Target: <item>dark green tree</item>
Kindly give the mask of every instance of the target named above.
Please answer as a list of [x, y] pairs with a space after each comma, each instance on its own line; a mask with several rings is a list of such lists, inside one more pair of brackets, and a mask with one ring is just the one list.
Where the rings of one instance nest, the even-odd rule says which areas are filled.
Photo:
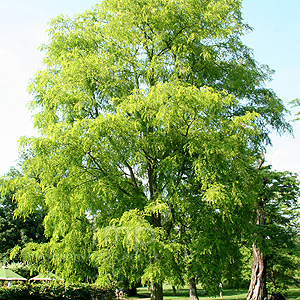
[[[2, 264], [5, 264], [11, 262], [10, 255], [13, 248], [17, 246], [23, 248], [26, 244], [31, 242], [40, 243], [46, 242], [44, 235], [44, 231], [43, 220], [45, 215], [44, 211], [37, 209], [30, 217], [25, 219], [21, 217], [17, 218], [14, 213], [17, 207], [17, 203], [14, 199], [14, 191], [4, 192], [7, 187], [7, 184], [4, 179], [1, 179], [0, 184], [0, 188], [3, 194], [0, 198], [0, 260]], [[12, 169], [6, 177], [15, 177], [20, 175], [16, 170]]]
[[256, 186], [258, 193], [258, 200], [255, 206], [255, 216], [253, 221], [254, 229], [253, 257], [252, 276], [247, 300], [248, 299], [263, 299], [269, 293], [286, 289], [289, 283], [296, 283], [296, 278], [295, 270], [297, 270], [296, 259], [296, 254], [299, 248], [297, 237], [299, 230], [298, 219], [299, 221], [299, 205], [298, 201], [299, 195], [299, 182], [296, 175], [288, 172], [281, 172], [271, 171], [269, 167], [264, 167], [258, 171]]

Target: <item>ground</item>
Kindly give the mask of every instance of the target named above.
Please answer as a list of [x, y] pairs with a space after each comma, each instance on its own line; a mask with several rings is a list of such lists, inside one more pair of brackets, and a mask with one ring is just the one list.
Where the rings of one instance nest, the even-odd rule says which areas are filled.
[[[164, 287], [164, 300], [188, 300], [189, 296], [189, 289], [178, 289], [175, 297], [173, 294], [172, 288], [169, 286]], [[223, 300], [235, 300], [233, 299], [240, 300], [245, 300], [247, 296], [247, 290], [223, 289]], [[300, 299], [300, 289], [291, 288], [288, 292], [284, 295], [287, 300], [295, 300]], [[131, 297], [130, 300], [135, 300], [139, 299], [148, 300], [150, 299], [150, 292], [145, 288], [139, 288], [137, 297]], [[217, 300], [221, 298], [219, 296], [215, 297], [210, 297], [206, 295], [201, 295], [201, 288], [199, 291], [199, 300], [210, 300], [215, 299]]]

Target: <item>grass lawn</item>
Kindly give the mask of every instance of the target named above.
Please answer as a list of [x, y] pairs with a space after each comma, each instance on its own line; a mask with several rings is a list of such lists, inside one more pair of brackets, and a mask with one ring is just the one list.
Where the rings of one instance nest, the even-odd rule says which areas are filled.
[[[165, 286], [164, 289], [164, 300], [188, 300], [189, 298], [189, 291], [187, 288], [179, 289], [176, 291], [176, 295], [174, 296], [172, 290], [170, 286]], [[229, 299], [245, 300], [247, 295], [248, 290], [223, 289], [223, 298], [224, 300]], [[290, 289], [287, 294], [283, 294], [287, 300], [295, 300], [300, 299], [300, 289]], [[141, 298], [149, 299], [150, 297], [150, 291], [147, 291], [147, 288], [138, 288], [138, 293], [137, 297], [132, 297], [132, 299]], [[217, 299], [215, 300], [222, 299], [218, 296], [214, 297], [210, 297], [206, 295], [202, 296], [201, 293], [201, 289], [199, 289], [198, 294], [199, 292], [199, 300], [210, 300]]]

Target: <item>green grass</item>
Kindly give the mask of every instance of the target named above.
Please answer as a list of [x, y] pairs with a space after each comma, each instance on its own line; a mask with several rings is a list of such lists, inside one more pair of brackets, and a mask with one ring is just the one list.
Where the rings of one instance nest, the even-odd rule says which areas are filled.
[[288, 294], [287, 292], [286, 299], [289, 300], [293, 300], [300, 299], [300, 289], [295, 289], [296, 288], [292, 289], [289, 289]]
[[[164, 300], [189, 300], [189, 290], [186, 288], [178, 289], [174, 297], [173, 292], [170, 286], [164, 286]], [[231, 289], [223, 289], [223, 300], [246, 300], [248, 290], [244, 289], [239, 290]], [[288, 300], [295, 300], [300, 299], [300, 289], [289, 289], [288, 293], [284, 294], [285, 298]], [[147, 291], [147, 288], [138, 288], [138, 294], [136, 297], [132, 297], [132, 299], [141, 298], [139, 299], [146, 298], [150, 298], [150, 291]], [[199, 300], [220, 300], [221, 298], [217, 296], [210, 297], [206, 295], [201, 295], [201, 289], [198, 290], [199, 296]]]

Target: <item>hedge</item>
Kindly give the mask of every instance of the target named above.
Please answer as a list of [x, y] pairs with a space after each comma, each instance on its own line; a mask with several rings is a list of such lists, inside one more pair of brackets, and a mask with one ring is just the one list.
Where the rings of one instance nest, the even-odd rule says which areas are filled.
[[92, 285], [88, 284], [64, 285], [65, 284], [51, 284], [43, 283], [41, 284], [15, 284], [10, 287], [0, 287], [0, 300], [82, 300], [114, 300], [115, 298], [114, 290], [111, 288], [105, 289], [93, 284]]

